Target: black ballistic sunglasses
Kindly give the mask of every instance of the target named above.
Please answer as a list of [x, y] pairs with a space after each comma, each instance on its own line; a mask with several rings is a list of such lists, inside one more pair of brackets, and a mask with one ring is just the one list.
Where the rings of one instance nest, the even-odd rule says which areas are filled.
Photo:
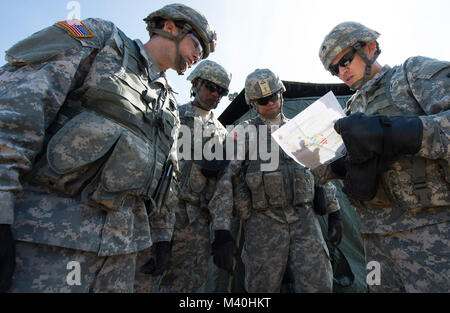
[[347, 53], [334, 65], [330, 65], [329, 70], [333, 76], [338, 76], [339, 72], [339, 66], [343, 67], [347, 67], [353, 60], [356, 52], [356, 49], [354, 48]]
[[278, 91], [266, 97], [258, 99], [254, 101], [257, 105], [264, 106], [268, 104], [270, 100], [270, 102], [274, 102], [280, 99], [281, 97], [281, 91]]
[[207, 80], [204, 80], [204, 86], [211, 92], [217, 92], [219, 96], [224, 97], [222, 96], [226, 96], [228, 94], [228, 90], [219, 86], [212, 82]]

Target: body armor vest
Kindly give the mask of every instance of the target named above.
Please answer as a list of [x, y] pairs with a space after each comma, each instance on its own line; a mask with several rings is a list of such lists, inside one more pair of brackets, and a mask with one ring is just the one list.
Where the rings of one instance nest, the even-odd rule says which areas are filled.
[[[82, 201], [87, 204], [109, 210], [118, 210], [120, 206], [133, 207], [133, 196], [146, 200], [151, 198], [161, 176], [164, 165], [173, 143], [171, 132], [178, 122], [178, 114], [175, 102], [161, 78], [151, 82], [137, 45], [120, 31], [116, 40], [118, 51], [123, 55], [122, 64], [119, 71], [113, 72], [110, 76], [103, 75], [96, 84], [84, 93], [82, 109], [74, 110], [68, 102], [63, 105], [59, 115], [65, 115], [67, 122], [62, 125], [58, 122], [53, 123], [47, 130], [46, 140], [48, 144], [44, 156], [39, 159], [36, 169], [28, 177], [29, 184], [46, 188], [70, 196], [81, 194]], [[97, 57], [101, 59], [101, 50]]]
[[[206, 177], [201, 173], [202, 165], [202, 160], [194, 160], [196, 146], [198, 150], [201, 146], [202, 152], [205, 146], [212, 138], [217, 138], [218, 142], [225, 138], [221, 138], [217, 128], [214, 129], [210, 136], [204, 137], [203, 134], [205, 127], [209, 122], [202, 124], [198, 121], [196, 122], [193, 116], [188, 116], [184, 114], [188, 108], [193, 108], [192, 104], [188, 104], [180, 107], [180, 118], [181, 124], [189, 127], [191, 131], [191, 143], [190, 160], [180, 160], [180, 170], [182, 174], [180, 189], [180, 200], [183, 200], [196, 207], [207, 208], [209, 200], [211, 199], [215, 190], [216, 181], [216, 177]], [[195, 136], [195, 123], [198, 123], [197, 128], [202, 132]], [[201, 140], [201, 143], [194, 140]]]
[[[303, 167], [293, 160], [281, 150], [279, 152], [279, 166], [275, 171], [265, 172], [261, 171], [261, 167], [262, 161], [258, 153], [257, 160], [250, 160], [246, 161], [246, 168], [245, 181], [251, 193], [252, 205], [253, 209], [258, 210], [267, 210], [267, 209], [292, 207], [304, 205], [307, 203], [312, 203], [314, 196], [314, 177], [308, 168]], [[258, 116], [250, 124], [254, 125], [259, 128], [260, 125], [266, 125]], [[271, 147], [271, 129], [267, 125], [267, 148]], [[260, 136], [260, 131], [258, 128], [258, 136]]]

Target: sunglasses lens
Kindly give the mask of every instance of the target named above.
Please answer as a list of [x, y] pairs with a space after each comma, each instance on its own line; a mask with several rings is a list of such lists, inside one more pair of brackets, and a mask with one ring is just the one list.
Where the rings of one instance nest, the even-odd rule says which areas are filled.
[[332, 75], [337, 76], [339, 73], [339, 66], [343, 67], [347, 67], [353, 60], [355, 55], [355, 49], [353, 49], [346, 54], [334, 65], [330, 65], [329, 70], [330, 71]]
[[332, 75], [337, 76], [339, 74], [339, 70], [338, 66], [340, 65], [336, 64], [334, 65], [330, 65], [329, 70], [330, 71]]
[[267, 105], [270, 102], [274, 102], [280, 99], [281, 93], [279, 92], [277, 92], [273, 94], [266, 97], [262, 98], [256, 100], [257, 104], [263, 106]]
[[227, 94], [228, 92], [227, 90], [211, 82], [207, 81], [206, 83], [205, 81], [205, 87], [211, 92], [217, 92], [219, 96], [223, 96]]

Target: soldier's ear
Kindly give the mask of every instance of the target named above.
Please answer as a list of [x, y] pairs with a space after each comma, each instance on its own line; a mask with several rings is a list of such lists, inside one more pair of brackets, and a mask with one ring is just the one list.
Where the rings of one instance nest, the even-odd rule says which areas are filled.
[[199, 88], [201, 83], [201, 81], [197, 78], [193, 80], [193, 85], [195, 88]]
[[164, 23], [164, 25], [163, 30], [168, 32], [174, 35], [177, 35], [179, 31], [179, 30], [175, 24], [174, 21], [170, 20], [166, 20]]
[[377, 46], [376, 41], [374, 41], [367, 43], [366, 46], [368, 50], [367, 49], [367, 53], [370, 60], [374, 55], [377, 49]]

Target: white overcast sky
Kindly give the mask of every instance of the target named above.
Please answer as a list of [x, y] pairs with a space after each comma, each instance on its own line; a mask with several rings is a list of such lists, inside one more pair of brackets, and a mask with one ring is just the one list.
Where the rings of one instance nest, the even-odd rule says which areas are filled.
[[[344, 21], [357, 21], [382, 33], [379, 39], [382, 53], [379, 58], [380, 64], [398, 65], [411, 56], [421, 55], [450, 61], [450, 0], [381, 0], [375, 1], [359, 0], [311, 0], [307, 1], [293, 0], [196, 0], [190, 1], [128, 0], [98, 0], [92, 1], [80, 0], [80, 18], [97, 17], [112, 21], [130, 37], [141, 39], [144, 43], [149, 39], [142, 19], [150, 13], [166, 4], [177, 2], [186, 4], [196, 9], [205, 15], [218, 35], [217, 52], [210, 55], [210, 59], [221, 64], [234, 74], [229, 92], [239, 92], [243, 89], [246, 76], [257, 68], [269, 68], [278, 74], [284, 80], [318, 83], [340, 83], [338, 79], [333, 77], [323, 69], [318, 56], [319, 47], [325, 35], [336, 25]], [[67, 7], [71, 1], [59, 0], [31, 0], [3, 1], [1, 5], [0, 22], [1, 33], [0, 40], [0, 65], [4, 64], [4, 52], [13, 44], [37, 31], [58, 21], [73, 17], [75, 7]], [[178, 99], [179, 105], [189, 101], [190, 82], [185, 81], [189, 71], [182, 77], [172, 71], [168, 71], [170, 79], [179, 92]], [[224, 97], [215, 112], [218, 115], [227, 107], [230, 101]]]

